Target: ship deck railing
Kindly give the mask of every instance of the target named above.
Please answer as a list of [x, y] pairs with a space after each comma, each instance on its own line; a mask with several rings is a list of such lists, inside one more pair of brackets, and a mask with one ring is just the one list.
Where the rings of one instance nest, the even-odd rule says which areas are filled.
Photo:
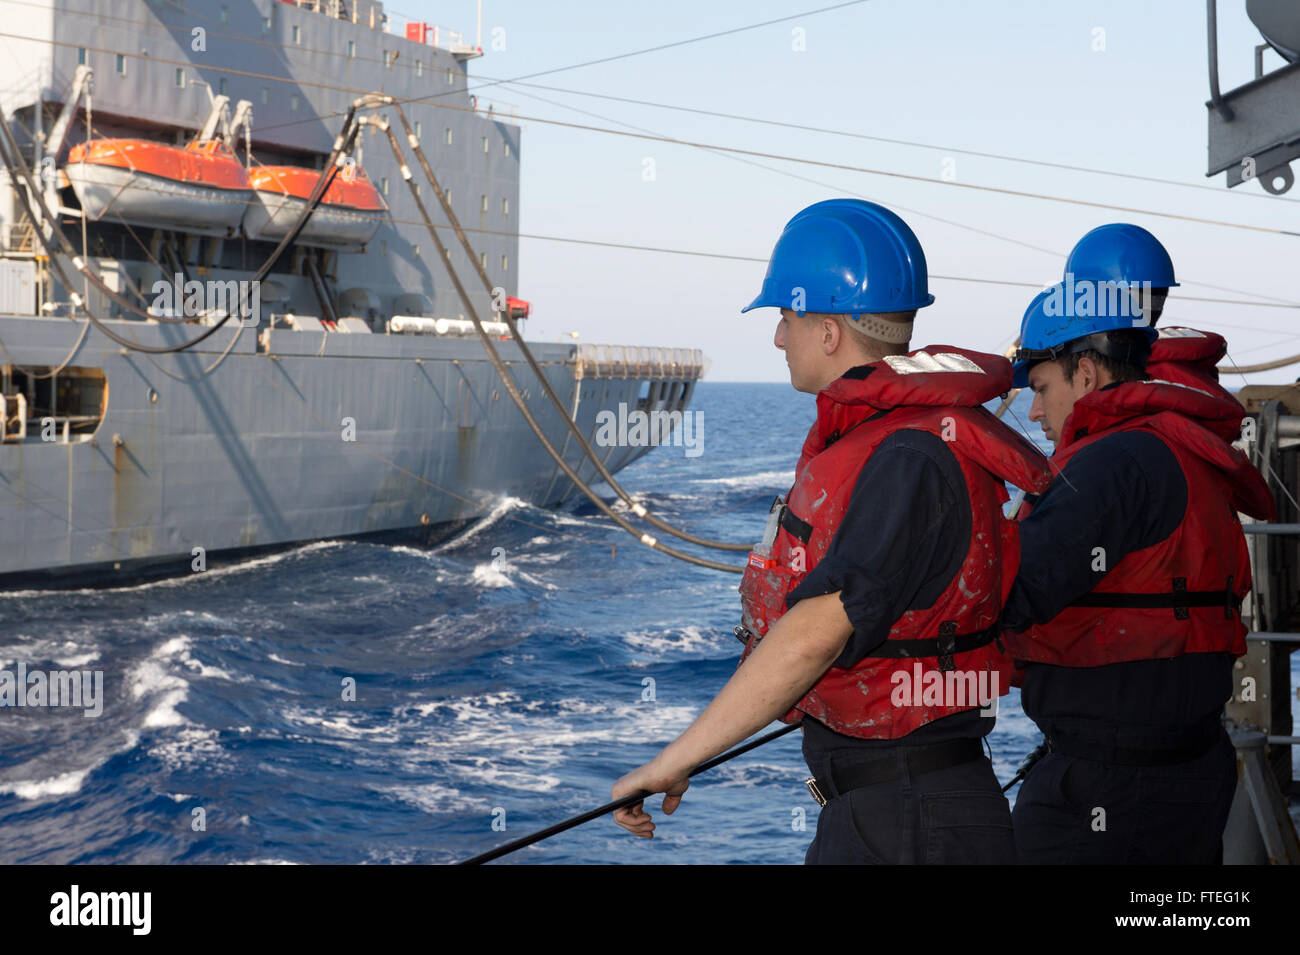
[[[1247, 534], [1276, 535], [1300, 535], [1300, 523], [1261, 522], [1244, 522], [1242, 528]], [[1246, 641], [1261, 643], [1281, 643], [1300, 644], [1300, 632], [1279, 632], [1257, 631], [1247, 634]], [[1289, 746], [1300, 745], [1300, 736], [1271, 734], [1266, 736], [1266, 741], [1272, 745], [1284, 745]]]
[[575, 367], [575, 378], [647, 378], [697, 380], [707, 373], [710, 362], [701, 349], [593, 344], [576, 345], [573, 356]]

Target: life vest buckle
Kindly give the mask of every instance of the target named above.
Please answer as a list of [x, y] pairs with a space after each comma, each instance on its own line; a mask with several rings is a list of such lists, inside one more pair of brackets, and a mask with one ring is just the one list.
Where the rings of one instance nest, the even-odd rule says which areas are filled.
[[939, 652], [937, 663], [939, 670], [946, 672], [955, 670], [956, 635], [957, 621], [944, 621], [940, 624], [938, 637], [936, 641]]
[[1189, 607], [1186, 600], [1187, 594], [1187, 577], [1174, 577], [1173, 581], [1174, 611], [1175, 618], [1179, 620], [1186, 620], [1190, 618]]
[[819, 807], [823, 808], [827, 805], [828, 801], [819, 788], [815, 777], [809, 777], [804, 781], [807, 787], [814, 800], [818, 803]]

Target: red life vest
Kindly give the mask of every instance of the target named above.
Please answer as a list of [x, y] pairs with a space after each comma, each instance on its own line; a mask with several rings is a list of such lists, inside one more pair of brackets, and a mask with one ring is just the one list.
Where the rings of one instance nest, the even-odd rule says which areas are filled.
[[1227, 444], [1238, 436], [1243, 410], [1239, 403], [1165, 381], [1134, 381], [1090, 393], [1076, 402], [1062, 429], [1062, 438], [1051, 464], [1061, 470], [1073, 455], [1105, 435], [1141, 429], [1157, 435], [1174, 453], [1187, 484], [1187, 506], [1181, 523], [1166, 540], [1124, 556], [1092, 590], [1046, 622], [1003, 637], [1016, 660], [1074, 667], [1093, 667], [1122, 662], [1168, 658], [1190, 653], [1229, 652], [1238, 657], [1245, 653], [1245, 629], [1238, 609], [1252, 582], [1247, 548], [1237, 512], [1263, 519], [1273, 516], [1273, 501], [1267, 485], [1243, 453]]
[[1219, 334], [1179, 326], [1159, 328], [1159, 337], [1153, 345], [1146, 367], [1148, 377], [1199, 389], [1220, 398], [1236, 399], [1218, 381], [1217, 363], [1226, 355], [1226, 340]]
[[961, 469], [971, 510], [971, 540], [962, 565], [943, 594], [928, 609], [907, 611], [895, 622], [884, 644], [851, 668], [831, 667], [783, 719], [791, 723], [804, 712], [840, 733], [862, 738], [896, 739], [942, 716], [983, 706], [972, 689], [963, 705], [932, 702], [929, 692], [918, 700], [924, 705], [892, 705], [891, 696], [902, 683], [893, 679], [896, 672], [931, 688], [937, 682], [926, 674], [954, 671], [965, 680], [986, 671], [980, 691], [991, 691], [994, 673], [998, 696], [1007, 693], [1011, 662], [996, 644], [996, 623], [1019, 562], [1016, 523], [1003, 518], [1002, 505], [1008, 500], [1004, 481], [1038, 493], [1051, 481], [1046, 459], [1034, 447], [980, 406], [1011, 389], [1011, 365], [998, 356], [944, 346], [931, 346], [904, 356], [892, 356], [846, 373], [817, 395], [818, 416], [804, 443], [794, 482], [769, 555], [752, 554], [740, 586], [744, 626], [750, 633], [743, 660], [787, 609], [786, 596], [825, 555], [848, 507], [860, 471], [876, 447], [892, 433], [904, 429], [927, 431], [945, 438]]

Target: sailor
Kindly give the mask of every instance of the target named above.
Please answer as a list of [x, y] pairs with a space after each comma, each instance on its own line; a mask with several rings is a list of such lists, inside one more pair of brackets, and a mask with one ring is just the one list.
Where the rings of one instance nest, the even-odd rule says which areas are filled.
[[[1067, 260], [1064, 277], [1067, 283], [1092, 281], [1119, 283], [1142, 294], [1139, 307], [1144, 309], [1151, 326], [1157, 326], [1170, 288], [1178, 286], [1169, 252], [1152, 233], [1136, 225], [1125, 223], [1110, 223], [1091, 230], [1076, 243]], [[1216, 333], [1180, 326], [1158, 328], [1159, 338], [1152, 344], [1147, 366], [1148, 377], [1188, 385], [1221, 397], [1232, 397], [1219, 383], [1217, 365], [1226, 354], [1226, 340]]]
[[1106, 308], [1103, 295], [1070, 298], [1063, 283], [1037, 295], [1024, 315], [1014, 367], [1016, 385], [1034, 390], [1030, 416], [1055, 446], [1053, 482], [1020, 525], [1021, 562], [1004, 611], [1005, 643], [1024, 668], [1021, 697], [1024, 712], [1042, 729], [1051, 752], [1033, 767], [1018, 794], [1013, 818], [1021, 863], [1136, 863], [1209, 864], [1221, 859], [1221, 837], [1236, 785], [1235, 753], [1221, 722], [1222, 705], [1233, 693], [1233, 661], [1247, 650], [1239, 605], [1250, 587], [1248, 553], [1237, 511], [1267, 518], [1273, 505], [1267, 486], [1243, 454], [1228, 444], [1238, 435], [1243, 409], [1233, 398], [1146, 377], [1145, 368], [1155, 331], [1129, 309]]
[[[897, 215], [874, 203], [836, 198], [810, 206], [789, 221], [775, 246], [761, 292], [743, 311], [766, 306], [782, 309], [773, 344], [784, 351], [794, 389], [817, 396], [817, 417], [804, 442], [788, 499], [776, 498], [763, 543], [751, 555], [741, 584], [744, 655], [736, 673], [694, 723], [653, 760], [615, 783], [614, 797], [642, 790], [665, 793], [664, 812], [676, 810], [690, 769], [778, 719], [802, 721], [804, 755], [813, 774], [808, 789], [822, 807], [806, 863], [1014, 862], [1010, 814], [981, 741], [994, 725], [995, 699], [1009, 690], [1010, 662], [997, 642], [996, 621], [1017, 563], [1016, 525], [1002, 516], [1007, 482], [1041, 492], [1051, 479], [1046, 460], [1033, 446], [980, 406], [1009, 390], [1012, 370], [1004, 357], [941, 345], [908, 351], [915, 312], [930, 303], [925, 256], [913, 232]], [[618, 824], [651, 839], [655, 824], [639, 803], [615, 814]]]

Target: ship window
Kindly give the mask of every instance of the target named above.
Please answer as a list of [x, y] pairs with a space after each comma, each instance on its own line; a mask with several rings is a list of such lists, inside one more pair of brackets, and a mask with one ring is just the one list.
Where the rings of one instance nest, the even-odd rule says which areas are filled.
[[347, 47], [347, 54], [348, 58], [355, 58], [355, 41], [349, 39]]
[[511, 155], [511, 151], [509, 142], [507, 140], [504, 144], [504, 154], [507, 158]]
[[482, 267], [486, 270], [487, 264], [487, 257], [486, 252], [480, 252], [480, 262]]
[[452, 189], [448, 187], [445, 191], [445, 197], [448, 204], [450, 205], [452, 198]]
[[421, 122], [417, 120], [414, 124], [414, 129], [416, 138], [419, 139], [422, 134], [422, 129]]
[[125, 56], [122, 54], [117, 54], [115, 64], [116, 72], [120, 75], [126, 75], [126, 65]]
[[183, 68], [177, 68], [175, 71], [175, 85], [179, 88], [184, 88], [186, 84], [185, 75]]
[[229, 23], [229, 9], [227, 5], [222, 5], [220, 9], [220, 22], [225, 23]]
[[218, 92], [223, 95], [227, 93], [227, 78], [221, 77], [219, 80], [219, 87]]
[[451, 128], [446, 128], [444, 134], [444, 140], [446, 145], [451, 145], [453, 142], [453, 134]]
[[75, 440], [89, 440], [101, 423], [104, 414], [107, 385], [102, 370], [88, 367], [38, 368], [20, 368], [10, 365], [0, 367], [0, 439], [7, 443], [65, 443]]
[[416, 76], [418, 77], [422, 76], [422, 71], [423, 65], [422, 61], [416, 60]]
[[264, 86], [260, 88], [261, 101], [263, 105], [269, 104], [269, 89]]
[[501, 257], [501, 269], [503, 272], [508, 270], [508, 257], [504, 253]]
[[87, 52], [86, 48], [78, 48], [78, 65], [84, 65], [87, 63]]
[[420, 248], [419, 244], [413, 244], [413, 255], [416, 259], [420, 257]]
[[503, 198], [501, 202], [502, 214], [505, 218], [509, 216], [509, 205], [508, 198]]
[[480, 211], [484, 213], [488, 211], [488, 195], [481, 195]]
[[290, 107], [292, 111], [297, 111], [299, 104], [299, 98], [297, 94], [291, 94], [290, 101]]
[[482, 145], [484, 154], [489, 154], [489, 140], [486, 136], [482, 138]]
[[263, 33], [269, 33], [272, 28], [272, 18], [269, 16], [263, 18]]
[[447, 79], [447, 85], [454, 85], [454, 78], [453, 71], [449, 68], [446, 73]]
[[381, 177], [381, 191], [383, 195], [387, 196], [389, 193], [389, 183], [387, 177]]
[[292, 41], [296, 44], [301, 42], [300, 25], [292, 25]]
[[379, 248], [381, 257], [387, 255], [387, 245], [386, 240], [381, 240], [379, 244]]

